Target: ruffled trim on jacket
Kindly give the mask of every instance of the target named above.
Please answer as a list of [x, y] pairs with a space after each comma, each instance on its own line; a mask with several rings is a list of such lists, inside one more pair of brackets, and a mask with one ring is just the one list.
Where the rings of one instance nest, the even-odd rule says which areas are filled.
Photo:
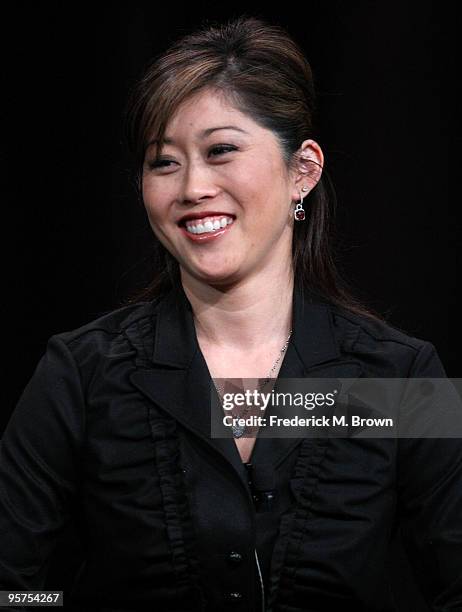
[[269, 587], [268, 607], [267, 612], [290, 612], [291, 608], [287, 603], [293, 598], [295, 590], [294, 588], [295, 574], [307, 523], [310, 518], [312, 501], [319, 479], [319, 474], [329, 440], [328, 438], [307, 438], [302, 442], [290, 485], [297, 500], [295, 508], [282, 516], [278, 537], [273, 554]]
[[200, 587], [198, 560], [196, 556], [197, 542], [186, 492], [186, 487], [179, 461], [180, 453], [176, 422], [172, 419], [159, 415], [154, 407], [149, 408], [149, 418], [154, 445], [155, 459], [160, 481], [167, 532], [172, 551], [172, 566], [176, 576], [178, 598], [184, 601], [195, 602], [198, 606], [198, 610], [206, 610], [206, 605], [205, 595]]

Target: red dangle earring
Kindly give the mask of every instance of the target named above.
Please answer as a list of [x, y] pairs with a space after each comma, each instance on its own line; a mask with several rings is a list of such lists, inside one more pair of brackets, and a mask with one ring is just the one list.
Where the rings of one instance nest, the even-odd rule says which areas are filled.
[[[305, 219], [305, 211], [303, 207], [303, 200], [305, 196], [299, 196], [301, 197], [300, 202], [297, 203], [294, 212], [294, 216], [295, 220], [300, 221], [306, 220]], [[308, 191], [308, 187], [304, 187], [303, 186], [302, 191]]]

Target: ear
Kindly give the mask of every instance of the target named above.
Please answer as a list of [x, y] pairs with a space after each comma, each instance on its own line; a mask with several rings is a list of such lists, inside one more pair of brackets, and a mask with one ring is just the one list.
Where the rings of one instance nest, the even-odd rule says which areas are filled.
[[296, 168], [293, 172], [293, 186], [292, 201], [298, 201], [303, 187], [307, 187], [308, 191], [303, 192], [304, 196], [308, 195], [318, 182], [322, 174], [322, 169], [324, 165], [324, 155], [318, 143], [311, 139], [304, 141], [297, 152], [297, 161]]

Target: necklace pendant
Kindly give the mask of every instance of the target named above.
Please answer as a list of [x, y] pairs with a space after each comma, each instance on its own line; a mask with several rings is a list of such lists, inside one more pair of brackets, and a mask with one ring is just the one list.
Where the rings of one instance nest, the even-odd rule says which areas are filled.
[[246, 429], [245, 425], [243, 426], [236, 425], [232, 425], [232, 427], [233, 437], [238, 438], [239, 438], [245, 433], [245, 429]]

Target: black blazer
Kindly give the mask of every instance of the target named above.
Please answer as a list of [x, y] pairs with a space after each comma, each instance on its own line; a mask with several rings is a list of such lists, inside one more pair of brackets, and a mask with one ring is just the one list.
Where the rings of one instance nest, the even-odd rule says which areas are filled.
[[[0, 449], [0, 590], [44, 588], [48, 561], [59, 533], [72, 518], [77, 523], [86, 557], [73, 587], [74, 610], [222, 611], [227, 610], [285, 612], [339, 610], [387, 612], [396, 609], [386, 570], [389, 542], [399, 526], [405, 543], [426, 599], [435, 611], [462, 610], [462, 445], [460, 439], [335, 438], [257, 438], [252, 457], [253, 466], [271, 470], [276, 494], [273, 512], [260, 512], [255, 505], [248, 479], [233, 439], [210, 437], [210, 374], [197, 342], [190, 304], [181, 288], [174, 289], [162, 300], [126, 306], [74, 330], [53, 335], [8, 424]], [[278, 377], [445, 377], [445, 372], [432, 344], [409, 336], [388, 325], [357, 316], [295, 290], [293, 305], [293, 334]]]

